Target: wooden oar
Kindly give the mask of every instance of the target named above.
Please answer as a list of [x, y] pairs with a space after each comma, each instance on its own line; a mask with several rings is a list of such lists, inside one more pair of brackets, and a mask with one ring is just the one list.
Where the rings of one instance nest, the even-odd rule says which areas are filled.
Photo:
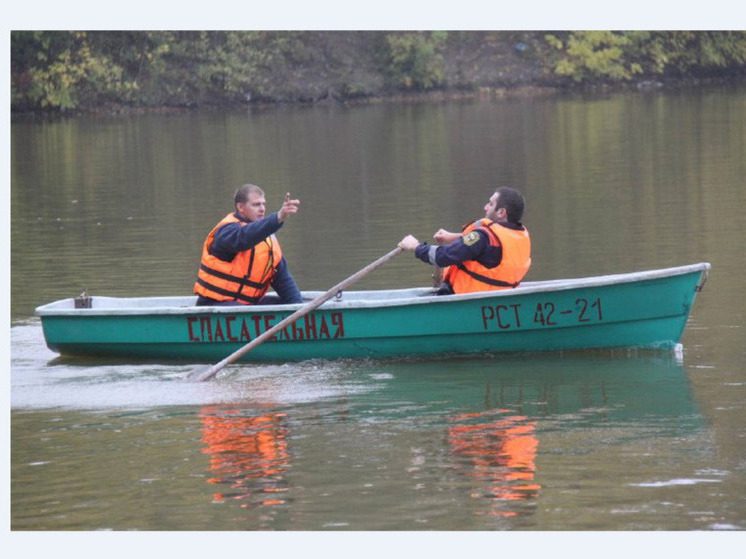
[[302, 317], [311, 312], [333, 297], [339, 292], [345, 289], [369, 273], [382, 265], [400, 253], [402, 249], [398, 247], [391, 251], [331, 288], [326, 292], [299, 309], [247, 344], [216, 364], [205, 370], [194, 370], [186, 379], [190, 381], [203, 381], [211, 379], [225, 366], [236, 361], [242, 356], [255, 348], [284, 328], [290, 325]]

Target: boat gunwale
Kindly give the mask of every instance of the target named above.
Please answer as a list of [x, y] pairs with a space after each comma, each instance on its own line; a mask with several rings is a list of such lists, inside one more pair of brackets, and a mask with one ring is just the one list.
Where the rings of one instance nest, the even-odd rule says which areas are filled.
[[[711, 263], [702, 262], [695, 264], [652, 270], [597, 276], [527, 282], [512, 290], [488, 291], [448, 296], [435, 295], [432, 288], [421, 287], [386, 290], [349, 291], [345, 293], [411, 293], [421, 291], [419, 295], [378, 299], [329, 300], [320, 306], [319, 310], [386, 308], [426, 304], [453, 304], [467, 301], [521, 296], [535, 293], [565, 291], [578, 289], [602, 287], [662, 279], [699, 272], [706, 274], [711, 268]], [[275, 312], [293, 312], [306, 304], [246, 306], [184, 306], [71, 308], [55, 308], [64, 303], [72, 302], [75, 298], [67, 298], [40, 306], [35, 309], [35, 315], [42, 317], [135, 316], [164, 315], [245, 314]], [[129, 300], [145, 301], [152, 300], [185, 300], [193, 296], [135, 297], [119, 297], [93, 296], [94, 299]], [[314, 298], [325, 292], [305, 291], [304, 295]]]

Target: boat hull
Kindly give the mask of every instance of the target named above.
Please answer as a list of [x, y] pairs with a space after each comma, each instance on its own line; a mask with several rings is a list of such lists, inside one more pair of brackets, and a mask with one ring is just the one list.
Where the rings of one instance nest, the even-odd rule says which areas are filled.
[[[343, 293], [342, 297], [328, 302], [244, 356], [245, 361], [293, 361], [310, 359], [377, 358], [447, 354], [554, 351], [628, 347], [645, 348], [671, 348], [680, 340], [697, 293], [701, 288], [710, 264], [700, 264], [678, 268], [594, 278], [529, 283], [515, 290], [443, 297], [432, 296], [427, 289]], [[49, 348], [62, 354], [199, 362], [219, 361], [264, 332], [301, 306], [193, 307], [193, 297], [121, 299], [94, 296], [92, 308], [75, 309], [73, 298], [37, 308]]]

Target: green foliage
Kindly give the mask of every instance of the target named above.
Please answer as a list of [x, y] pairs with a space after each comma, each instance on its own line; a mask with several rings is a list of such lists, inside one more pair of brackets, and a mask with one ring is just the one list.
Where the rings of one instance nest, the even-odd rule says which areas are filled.
[[12, 63], [14, 67], [23, 66], [23, 71], [13, 75], [12, 102], [25, 103], [41, 107], [64, 110], [73, 109], [82, 104], [99, 103], [118, 96], [134, 88], [134, 84], [122, 80], [122, 68], [110, 60], [107, 56], [92, 49], [87, 32], [19, 32], [12, 35], [13, 47]]
[[295, 43], [293, 33], [261, 32], [203, 32], [182, 32], [164, 60], [168, 63], [168, 74], [159, 76], [162, 87], [171, 98], [185, 102], [189, 99], [196, 101], [204, 101], [211, 98], [239, 101], [252, 94], [261, 97], [270, 93], [268, 86], [272, 71], [277, 71], [286, 64], [286, 58], [293, 50]]
[[250, 96], [261, 98], [271, 98], [281, 94], [273, 83], [273, 76], [291, 72], [292, 68], [305, 62], [306, 48], [302, 40], [303, 34], [299, 32], [251, 32], [203, 33], [202, 44], [197, 46], [197, 51], [210, 54], [203, 57], [197, 71], [198, 81], [206, 85], [205, 93], [237, 101], [245, 100]]
[[742, 65], [746, 62], [746, 32], [710, 32], [675, 31], [671, 32], [638, 32], [640, 56], [647, 61], [649, 70], [655, 73], [683, 73], [693, 70], [702, 71], [715, 70]]
[[447, 39], [447, 32], [406, 32], [404, 33], [390, 33], [386, 35], [386, 60], [390, 79], [398, 86], [408, 89], [418, 89], [427, 90], [442, 84], [444, 77], [444, 61], [441, 51]]
[[555, 64], [554, 70], [558, 75], [571, 77], [574, 81], [580, 81], [597, 78], [608, 78], [614, 80], [630, 79], [633, 75], [641, 73], [642, 69], [638, 63], [628, 61], [625, 55], [625, 51], [632, 43], [632, 38], [622, 33], [607, 31], [580, 31], [570, 33], [564, 40], [556, 35], [546, 35], [548, 44], [563, 53]]
[[584, 82], [601, 80], [618, 81], [628, 80], [639, 75], [655, 76], [662, 75], [685, 75], [689, 73], [703, 74], [714, 73], [728, 68], [737, 69], [746, 63], [746, 33], [723, 31], [702, 32], [692, 31], [629, 31], [623, 32], [601, 31], [577, 31], [558, 34], [549, 34], [545, 36], [546, 43], [553, 49], [552, 68], [557, 75], [569, 77], [578, 82]]
[[427, 90], [442, 87], [496, 85], [492, 82], [462, 84], [453, 72], [464, 59], [473, 65], [473, 76], [495, 76], [494, 66], [518, 76], [528, 66], [535, 77], [547, 66], [553, 74], [575, 82], [624, 81], [644, 76], [677, 75], [745, 74], [746, 62], [746, 32], [734, 31], [625, 31], [523, 32], [520, 40], [533, 44], [532, 55], [515, 55], [516, 34], [512, 32], [445, 32], [415, 31], [402, 32], [216, 31], [12, 31], [11, 36], [11, 110], [61, 111], [94, 108], [109, 104], [143, 106], [193, 106], [207, 104], [237, 104], [255, 100], [290, 101], [378, 94], [390, 89]]
[[110, 100], [122, 103], [157, 106], [162, 105], [188, 106], [212, 102], [225, 103], [241, 103], [249, 99], [280, 98], [287, 93], [286, 81], [278, 77], [291, 75], [296, 69], [311, 61], [309, 52], [303, 40], [307, 34], [300, 32], [147, 31], [143, 32], [12, 32], [12, 39], [12, 104], [13, 108], [33, 108], [66, 110], [96, 106]]

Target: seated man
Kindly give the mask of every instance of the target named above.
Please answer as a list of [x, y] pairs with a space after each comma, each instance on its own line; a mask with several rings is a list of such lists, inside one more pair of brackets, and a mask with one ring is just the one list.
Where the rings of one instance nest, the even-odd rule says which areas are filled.
[[460, 235], [441, 229], [435, 233], [434, 238], [440, 246], [421, 243], [412, 235], [408, 235], [398, 244], [403, 250], [415, 251], [415, 256], [424, 262], [446, 269], [438, 294], [467, 293], [481, 291], [506, 289], [517, 287], [529, 270], [531, 263], [531, 245], [528, 231], [521, 223], [525, 203], [522, 195], [516, 190], [505, 186], [496, 190], [485, 206], [485, 217], [464, 227]]
[[[198, 295], [197, 305], [224, 305], [294, 303], [302, 302], [301, 294], [290, 272], [279, 243], [274, 234], [281, 228], [286, 218], [298, 212], [300, 200], [292, 199], [288, 193], [280, 210], [265, 217], [266, 205], [265, 195], [261, 187], [247, 183], [238, 189], [234, 197], [234, 212], [227, 215], [210, 231], [203, 245], [201, 262], [193, 292]], [[265, 296], [271, 284], [278, 297]]]

